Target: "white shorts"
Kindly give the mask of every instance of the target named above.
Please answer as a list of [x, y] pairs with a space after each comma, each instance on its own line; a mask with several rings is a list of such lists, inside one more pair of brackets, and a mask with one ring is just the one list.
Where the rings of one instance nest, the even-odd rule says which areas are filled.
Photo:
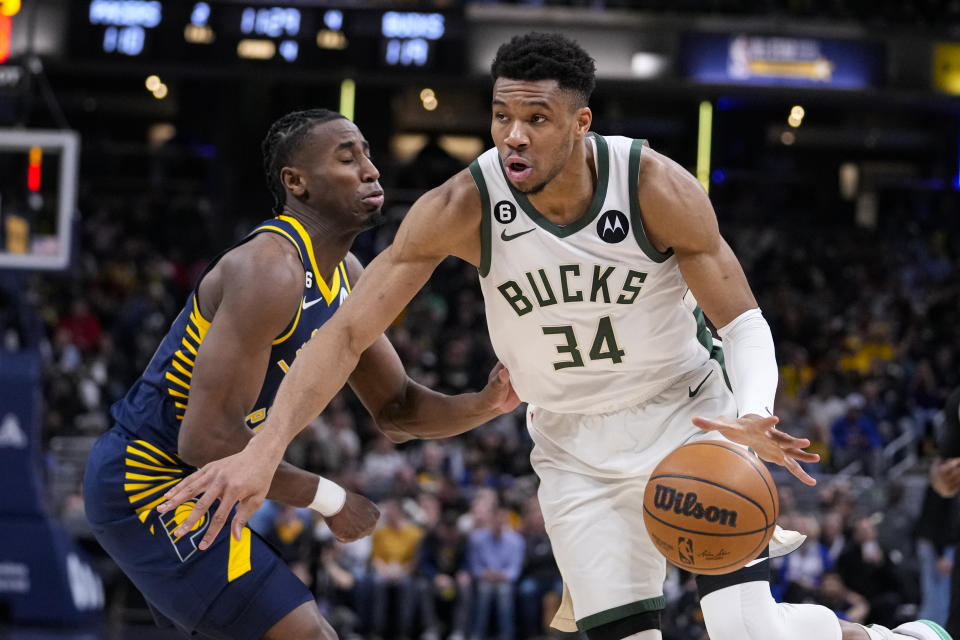
[[691, 423], [692, 417], [736, 416], [736, 405], [719, 364], [712, 360], [681, 378], [661, 394], [639, 405], [609, 414], [555, 414], [530, 405], [527, 412], [527, 423], [534, 445], [530, 460], [540, 479], [539, 499], [556, 561], [571, 594], [574, 613], [579, 629], [587, 630], [627, 616], [664, 608], [663, 587], [667, 562], [647, 536], [641, 511], [645, 486], [654, 467], [666, 455], [686, 442], [709, 439], [724, 439], [718, 433], [702, 431]]

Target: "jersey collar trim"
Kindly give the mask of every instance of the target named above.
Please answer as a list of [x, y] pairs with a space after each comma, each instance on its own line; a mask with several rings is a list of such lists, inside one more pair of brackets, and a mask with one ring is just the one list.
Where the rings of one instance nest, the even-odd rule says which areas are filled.
[[600, 212], [606, 196], [609, 174], [609, 162], [608, 147], [604, 137], [593, 132], [588, 133], [596, 145], [597, 183], [593, 199], [587, 211], [572, 223], [565, 225], [557, 225], [542, 215], [523, 193], [517, 190], [507, 177], [501, 161], [498, 154], [497, 161], [507, 185], [516, 201], [532, 221], [545, 230], [558, 237], [563, 238], [573, 234], [590, 224]]
[[280, 214], [279, 218], [289, 223], [298, 234], [307, 252], [310, 263], [318, 289], [323, 296], [328, 306], [332, 303], [334, 299], [338, 296], [341, 284], [339, 265], [335, 268], [331, 286], [328, 286], [319, 272], [313, 251], [312, 242], [309, 235], [299, 221], [292, 217]]

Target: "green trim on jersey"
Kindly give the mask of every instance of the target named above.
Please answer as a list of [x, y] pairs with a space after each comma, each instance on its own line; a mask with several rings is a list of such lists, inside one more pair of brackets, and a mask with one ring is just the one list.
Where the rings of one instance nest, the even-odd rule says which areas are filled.
[[698, 304], [693, 313], [697, 326], [697, 338], [701, 345], [705, 347], [709, 354], [711, 359], [717, 361], [721, 368], [726, 386], [733, 391], [726, 371], [723, 351], [721, 346], [714, 344], [712, 333], [706, 325], [705, 317], [701, 308]]
[[481, 258], [478, 272], [481, 277], [486, 277], [489, 273], [491, 261], [491, 222], [490, 199], [482, 170], [479, 164], [479, 160], [475, 159], [469, 166], [469, 170], [479, 192], [482, 207], [481, 218]]
[[498, 162], [507, 184], [513, 196], [531, 220], [543, 229], [560, 238], [564, 238], [573, 234], [590, 224], [600, 212], [606, 197], [609, 175], [609, 151], [605, 138], [593, 132], [588, 133], [596, 143], [597, 151], [596, 163], [597, 167], [597, 183], [593, 199], [587, 211], [579, 218], [567, 225], [558, 225], [550, 221], [537, 210], [524, 193], [517, 190], [507, 177], [501, 161], [498, 155]]
[[631, 222], [635, 239], [638, 245], [649, 258], [655, 262], [662, 263], [674, 254], [672, 248], [664, 252], [657, 250], [648, 239], [643, 226], [638, 197], [638, 185], [641, 155], [645, 139], [635, 139], [631, 144], [628, 163], [628, 170], [630, 209]]
[[579, 631], [586, 631], [637, 614], [665, 609], [665, 596], [657, 596], [615, 607], [585, 617], [575, 622]]

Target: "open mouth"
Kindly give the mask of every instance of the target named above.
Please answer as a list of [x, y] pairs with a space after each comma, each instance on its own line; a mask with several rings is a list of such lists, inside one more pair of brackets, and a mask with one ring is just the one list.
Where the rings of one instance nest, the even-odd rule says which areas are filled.
[[521, 182], [527, 178], [532, 173], [533, 167], [523, 160], [516, 157], [511, 157], [503, 164], [508, 178], [513, 182]]

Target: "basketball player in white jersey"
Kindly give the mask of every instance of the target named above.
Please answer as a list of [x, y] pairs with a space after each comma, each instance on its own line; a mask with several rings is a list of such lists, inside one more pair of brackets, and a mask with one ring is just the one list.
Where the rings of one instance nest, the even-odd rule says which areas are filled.
[[[209, 464], [168, 495], [168, 508], [203, 492], [193, 514], [202, 513], [219, 497], [223, 513], [240, 503], [232, 524], [235, 536], [262, 500], [287, 444], [341, 387], [364, 349], [386, 329], [444, 258], [451, 254], [478, 266], [492, 343], [521, 399], [528, 402], [527, 421], [534, 444], [532, 463], [541, 480], [540, 500], [554, 551], [572, 600], [573, 619], [590, 640], [659, 640], [665, 561], [646, 535], [641, 512], [644, 486], [657, 461], [677, 446], [701, 438], [724, 438], [752, 448], [762, 459], [782, 465], [807, 485], [815, 482], [798, 464], [819, 459], [802, 449], [810, 444], [778, 430], [772, 410], [778, 375], [772, 337], [736, 258], [719, 233], [714, 212], [704, 190], [686, 170], [637, 140], [592, 134], [588, 98], [594, 86], [594, 61], [575, 43], [559, 35], [528, 34], [501, 46], [493, 63], [492, 137], [496, 145], [459, 174], [414, 203], [391, 246], [373, 261], [342, 308], [305, 347], [284, 379], [264, 427], [240, 454]], [[777, 604], [770, 595], [768, 560], [762, 559], [730, 575], [698, 577], [704, 616], [711, 640], [951, 640], [933, 623], [918, 620], [891, 630], [845, 623], [823, 606]], [[712, 342], [701, 308], [719, 329], [723, 351]]]

